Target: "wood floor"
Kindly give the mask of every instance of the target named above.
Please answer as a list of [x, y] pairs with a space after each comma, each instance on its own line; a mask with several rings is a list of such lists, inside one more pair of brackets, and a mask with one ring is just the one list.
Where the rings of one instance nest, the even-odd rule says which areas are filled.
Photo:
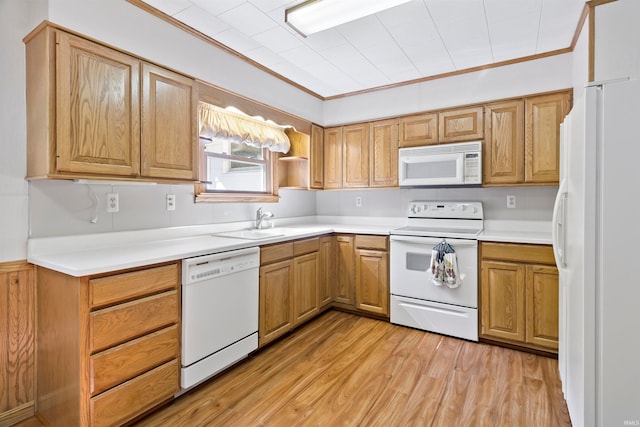
[[556, 360], [508, 349], [446, 337], [336, 311], [330, 311], [226, 373], [179, 398], [169, 405], [138, 422], [137, 426], [441, 426], [571, 426], [569, 415], [561, 392]]

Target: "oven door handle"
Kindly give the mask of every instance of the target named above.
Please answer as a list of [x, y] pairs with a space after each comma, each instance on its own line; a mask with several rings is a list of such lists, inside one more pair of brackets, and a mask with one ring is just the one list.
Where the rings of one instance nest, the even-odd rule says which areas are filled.
[[397, 242], [409, 243], [427, 245], [435, 245], [439, 243], [443, 240], [447, 241], [453, 246], [462, 246], [477, 247], [478, 243], [477, 240], [450, 238], [452, 239], [445, 238], [429, 237], [409, 236], [397, 235], [393, 235], [389, 238], [392, 242], [396, 241]]

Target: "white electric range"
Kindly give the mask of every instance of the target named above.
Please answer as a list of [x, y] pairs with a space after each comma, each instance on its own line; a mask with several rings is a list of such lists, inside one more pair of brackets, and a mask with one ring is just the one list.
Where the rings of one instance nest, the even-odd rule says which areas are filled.
[[[478, 246], [477, 237], [483, 230], [483, 210], [481, 202], [460, 202], [414, 201], [408, 205], [408, 225], [391, 231], [390, 242], [390, 291], [391, 295], [390, 318], [392, 323], [466, 339], [478, 342]], [[431, 266], [432, 250], [444, 241], [454, 251], [457, 262], [457, 282], [455, 287], [434, 284]]]

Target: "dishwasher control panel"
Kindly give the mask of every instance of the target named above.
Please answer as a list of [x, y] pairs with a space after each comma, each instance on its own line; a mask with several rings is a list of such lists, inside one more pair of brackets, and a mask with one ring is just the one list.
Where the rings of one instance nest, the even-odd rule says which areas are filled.
[[251, 248], [191, 258], [183, 260], [183, 285], [208, 280], [254, 268], [258, 268], [260, 263], [259, 254], [259, 248]]

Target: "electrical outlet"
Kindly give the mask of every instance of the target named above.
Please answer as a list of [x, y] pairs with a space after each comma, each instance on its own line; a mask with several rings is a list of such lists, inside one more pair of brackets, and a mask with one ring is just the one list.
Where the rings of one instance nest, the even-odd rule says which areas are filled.
[[362, 197], [360, 196], [356, 196], [355, 201], [356, 207], [361, 207], [362, 205]]
[[167, 211], [175, 211], [176, 209], [176, 199], [174, 194], [167, 194], [166, 197], [166, 207]]
[[119, 197], [118, 193], [107, 193], [107, 197], [106, 210], [108, 213], [112, 213], [119, 212]]
[[514, 195], [507, 195], [507, 208], [516, 208], [516, 196]]

